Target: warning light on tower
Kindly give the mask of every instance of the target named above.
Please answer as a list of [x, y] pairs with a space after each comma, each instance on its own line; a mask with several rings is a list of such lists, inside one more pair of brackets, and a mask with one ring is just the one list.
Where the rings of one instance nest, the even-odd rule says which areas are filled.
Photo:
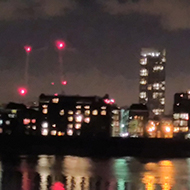
[[62, 83], [61, 81], [62, 85], [66, 85], [67, 83], [67, 81], [62, 81]]
[[18, 91], [21, 96], [25, 96], [27, 93], [27, 89], [22, 87], [18, 89]]
[[62, 50], [65, 49], [66, 45], [64, 41], [58, 40], [55, 42], [55, 44], [58, 50]]
[[26, 53], [30, 53], [32, 49], [32, 47], [30, 46], [24, 46], [24, 48], [26, 52]]

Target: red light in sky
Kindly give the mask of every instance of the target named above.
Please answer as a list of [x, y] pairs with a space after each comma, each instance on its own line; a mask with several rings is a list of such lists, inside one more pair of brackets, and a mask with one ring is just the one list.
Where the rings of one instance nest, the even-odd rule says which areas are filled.
[[62, 83], [61, 81], [62, 85], [66, 85], [67, 83], [67, 81], [62, 81]]
[[61, 50], [65, 48], [66, 46], [65, 42], [63, 41], [57, 40], [56, 42], [56, 46], [58, 50]]
[[116, 100], [112, 99], [110, 100], [111, 104], [114, 104], [116, 102], [114, 101]]
[[64, 186], [65, 185], [60, 182], [56, 182], [51, 186], [51, 190], [65, 190]]
[[51, 82], [51, 85], [54, 85], [54, 82]]
[[58, 96], [58, 93], [55, 93], [54, 96]]
[[25, 88], [19, 88], [18, 91], [20, 95], [25, 96], [27, 93], [27, 89]]
[[25, 51], [28, 53], [30, 53], [32, 49], [32, 47], [30, 46], [24, 46]]
[[107, 104], [111, 103], [110, 102], [110, 100], [108, 99], [104, 99], [104, 102]]

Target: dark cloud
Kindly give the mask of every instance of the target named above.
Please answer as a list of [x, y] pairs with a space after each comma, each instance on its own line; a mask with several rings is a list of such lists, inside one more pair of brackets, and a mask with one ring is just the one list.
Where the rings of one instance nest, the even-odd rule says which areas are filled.
[[68, 10], [75, 8], [75, 4], [74, 1], [70, 0], [33, 0], [29, 1], [13, 0], [5, 1], [0, 1], [0, 20], [5, 20], [26, 19], [45, 18], [51, 17], [54, 16], [58, 16], [62, 15]]
[[186, 0], [140, 0], [136, 1], [132, 0], [124, 1], [126, 0], [98, 0], [103, 6], [105, 10], [111, 14], [128, 14], [133, 13], [146, 14], [158, 17], [160, 19], [162, 26], [166, 29], [170, 30], [185, 29], [190, 28], [190, 1]]

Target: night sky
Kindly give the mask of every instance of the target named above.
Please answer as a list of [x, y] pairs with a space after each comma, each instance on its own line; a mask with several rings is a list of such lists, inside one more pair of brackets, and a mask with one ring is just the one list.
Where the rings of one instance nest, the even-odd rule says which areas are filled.
[[16, 89], [24, 83], [24, 71], [26, 56], [23, 46], [27, 44], [32, 46], [34, 51], [30, 54], [29, 71], [29, 89], [27, 100], [36, 100], [41, 92], [49, 94], [59, 90], [58, 86], [52, 86], [51, 82], [57, 80], [59, 71], [58, 62], [58, 53], [53, 42], [58, 39], [62, 39], [66, 42], [67, 47], [63, 53], [64, 69], [68, 83], [65, 87], [65, 94], [80, 95], [98, 95], [102, 96], [107, 93], [111, 95], [109, 96], [116, 99], [116, 103], [120, 106], [128, 105], [138, 102], [139, 76], [139, 65], [140, 51], [142, 47], [166, 48], [167, 54], [166, 79], [166, 113], [171, 113], [174, 93], [190, 89], [190, 0], [184, 0], [104, 0], [26, 0], [0, 0], [0, 82], [1, 102], [16, 101], [22, 100], [20, 99]]

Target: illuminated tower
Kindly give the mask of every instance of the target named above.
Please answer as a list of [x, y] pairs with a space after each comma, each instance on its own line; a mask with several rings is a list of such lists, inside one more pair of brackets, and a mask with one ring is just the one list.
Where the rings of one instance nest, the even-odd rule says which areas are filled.
[[148, 48], [144, 48], [141, 50], [140, 69], [140, 78], [139, 99], [139, 103], [141, 103], [146, 104], [150, 112], [150, 117], [152, 118], [155, 116], [160, 116], [164, 114], [165, 108], [165, 72], [166, 60], [165, 55], [166, 57], [166, 52], [165, 50], [161, 51], [155, 50], [157, 49]]

